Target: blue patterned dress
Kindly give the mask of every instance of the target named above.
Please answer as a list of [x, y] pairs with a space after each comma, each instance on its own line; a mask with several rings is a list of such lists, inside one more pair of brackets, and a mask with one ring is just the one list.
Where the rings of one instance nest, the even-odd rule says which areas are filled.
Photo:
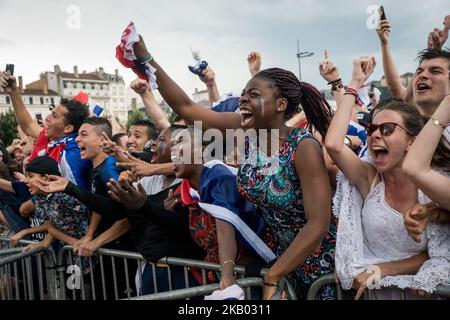
[[[257, 152], [256, 163], [241, 165], [238, 174], [238, 189], [241, 194], [260, 208], [268, 230], [266, 234], [265, 241], [278, 257], [282, 255], [301, 231], [307, 222], [303, 204], [302, 192], [295, 166], [294, 158], [297, 147], [304, 138], [314, 138], [309, 132], [302, 129], [296, 128], [289, 135], [280, 147], [279, 152], [272, 157], [267, 157], [261, 152]], [[311, 284], [319, 277], [334, 272], [334, 251], [336, 239], [337, 222], [332, 218], [329, 231], [318, 248], [313, 253], [302, 265], [294, 270], [287, 278], [294, 287], [300, 299], [304, 299]], [[329, 288], [325, 288], [320, 294], [322, 298], [331, 297], [333, 293]], [[248, 143], [245, 150], [248, 152]]]

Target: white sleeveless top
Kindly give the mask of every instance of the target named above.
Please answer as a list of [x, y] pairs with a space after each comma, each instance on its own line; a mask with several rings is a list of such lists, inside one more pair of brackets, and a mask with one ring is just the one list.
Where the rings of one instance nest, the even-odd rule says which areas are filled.
[[426, 236], [422, 236], [421, 242], [417, 243], [409, 236], [405, 228], [403, 215], [388, 205], [385, 200], [385, 183], [382, 179], [376, 186], [371, 189], [364, 202], [361, 214], [361, 218], [364, 238], [364, 255], [371, 256], [386, 261], [402, 260], [427, 251], [427, 244], [428, 240]]

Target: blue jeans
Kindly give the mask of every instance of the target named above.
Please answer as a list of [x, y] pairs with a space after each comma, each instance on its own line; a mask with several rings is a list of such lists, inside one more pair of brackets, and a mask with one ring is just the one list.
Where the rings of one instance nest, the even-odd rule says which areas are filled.
[[[165, 267], [155, 267], [147, 263], [142, 274], [141, 295], [145, 295], [155, 293], [154, 287], [153, 274], [152, 269], [155, 268], [156, 279], [157, 283], [157, 292], [163, 292], [170, 291], [168, 277], [168, 269]], [[186, 288], [185, 278], [184, 267], [175, 266], [170, 268], [171, 274], [172, 290], [181, 289]], [[197, 281], [188, 270], [188, 279], [189, 287], [194, 287], [198, 285]]]

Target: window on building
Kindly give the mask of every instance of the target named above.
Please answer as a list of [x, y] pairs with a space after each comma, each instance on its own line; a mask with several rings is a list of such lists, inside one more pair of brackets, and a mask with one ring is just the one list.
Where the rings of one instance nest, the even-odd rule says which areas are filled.
[[40, 104], [43, 105], [44, 105], [44, 98], [42, 97], [40, 97]]
[[55, 104], [53, 96], [51, 99], [50, 97], [51, 103], [52, 104], [54, 105]]
[[9, 104], [10, 104], [10, 97], [8, 96], [6, 96], [6, 103]]
[[29, 104], [32, 105], [33, 103], [33, 98], [31, 97], [29, 97]]
[[47, 104], [51, 103], [49, 101], [49, 99], [47, 96], [45, 99], [45, 103]]

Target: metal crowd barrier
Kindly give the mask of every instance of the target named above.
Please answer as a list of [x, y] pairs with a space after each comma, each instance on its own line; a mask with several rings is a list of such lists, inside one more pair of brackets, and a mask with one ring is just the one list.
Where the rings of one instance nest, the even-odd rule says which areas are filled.
[[[114, 250], [103, 248], [98, 249], [94, 256], [81, 259], [76, 263], [71, 246], [66, 246], [58, 250], [56, 256], [53, 249], [39, 248], [22, 253], [23, 247], [12, 248], [8, 239], [0, 239], [0, 282], [2, 286], [0, 299], [21, 299], [34, 300], [38, 295], [39, 299], [58, 300], [73, 300], [136, 299], [140, 300], [153, 299], [188, 299], [209, 294], [219, 288], [220, 265], [203, 261], [177, 258], [164, 258], [156, 263], [149, 263], [139, 253]], [[246, 269], [242, 266], [236, 266], [235, 271], [238, 282], [245, 291], [246, 299], [254, 299], [255, 289], [262, 287], [262, 280], [267, 269], [263, 269], [258, 276], [246, 276]], [[135, 283], [142, 284], [142, 269], [147, 263], [150, 267], [153, 284], [153, 293], [144, 297]], [[171, 276], [174, 268], [182, 268], [184, 277], [184, 289], [174, 288]], [[293, 289], [287, 281], [283, 279], [280, 283], [289, 300], [297, 299]], [[200, 283], [192, 283], [190, 272], [195, 269]], [[158, 288], [163, 281], [168, 283], [168, 291], [162, 292]], [[167, 280], [157, 276], [157, 271], [161, 271], [162, 267], [167, 274]], [[23, 246], [34, 242], [23, 240], [18, 243]], [[208, 276], [211, 273], [215, 274], [214, 284]], [[281, 299], [281, 292], [277, 292], [275, 299]], [[84, 275], [83, 269], [91, 270]]]
[[[129, 300], [178, 300], [195, 298], [200, 297], [210, 294], [221, 287], [217, 282], [212, 284], [202, 285], [195, 287], [183, 289], [174, 290], [170, 291], [151, 294], [133, 298]], [[245, 300], [251, 300], [251, 294], [249, 297], [248, 290], [252, 288], [257, 287], [261, 288], [263, 286], [263, 282], [262, 278], [256, 277], [251, 278], [242, 278], [237, 280], [237, 284], [247, 292], [245, 296]]]
[[[39, 300], [55, 299], [57, 287], [55, 268], [55, 257], [52, 249], [42, 248], [36, 248], [23, 253], [21, 248], [11, 248], [5, 239], [0, 239], [0, 300], [35, 300], [37, 296]], [[20, 241], [25, 245], [31, 243], [30, 241]]]
[[[343, 300], [342, 292], [342, 288], [336, 284], [333, 273], [323, 276], [315, 281], [310, 288], [307, 295], [307, 300], [317, 300], [318, 293], [322, 287], [332, 285], [336, 286], [337, 291], [337, 295], [336, 300]], [[450, 286], [438, 285], [434, 293], [437, 297], [438, 300], [450, 300]], [[367, 300], [374, 300], [375, 298], [373, 294], [373, 290], [367, 290], [364, 298]], [[404, 300], [406, 297], [406, 291], [402, 289], [402, 296], [399, 300]]]
[[[219, 264], [189, 259], [170, 257], [164, 258], [156, 263], [147, 262], [139, 253], [129, 252], [101, 248], [96, 251], [96, 266], [93, 258], [89, 257], [89, 268], [95, 267], [100, 272], [100, 281], [91, 273], [85, 276], [81, 271], [79, 280], [81, 294], [76, 295], [76, 288], [67, 291], [72, 291], [70, 299], [76, 300], [81, 299], [106, 299], [107, 293], [106, 286], [108, 282], [113, 285], [114, 299], [128, 299], [132, 300], [139, 299], [185, 299], [211, 293], [218, 288], [220, 279], [217, 277], [217, 283], [209, 283], [208, 272], [215, 272], [216, 276], [220, 270]], [[252, 288], [261, 286], [266, 269], [261, 271], [260, 277], [245, 278], [246, 269], [242, 266], [236, 266], [235, 271], [238, 281], [243, 281], [247, 300], [253, 298]], [[150, 266], [153, 280], [153, 294], [142, 296], [139, 288], [131, 284], [130, 274], [134, 276], [137, 271], [137, 284], [143, 284], [142, 270], [146, 263]], [[66, 246], [59, 251], [57, 262], [60, 282], [65, 284], [67, 280], [65, 261], [69, 266], [73, 264], [72, 246]], [[177, 267], [183, 267], [184, 288], [175, 290], [172, 281], [172, 270]], [[157, 268], [164, 268], [167, 272], [168, 291], [160, 292], [157, 284], [166, 280], [157, 277]], [[119, 294], [118, 274], [116, 267], [122, 262], [126, 287]], [[201, 283], [191, 287], [190, 279], [190, 273], [194, 268], [201, 277]], [[283, 285], [289, 299], [295, 300], [297, 295], [286, 280]], [[136, 261], [139, 272], [135, 269], [129, 270], [128, 264], [130, 260]], [[104, 266], [108, 259], [112, 267], [111, 274], [106, 273]], [[59, 299], [65, 299], [69, 297], [64, 289], [60, 291]], [[77, 269], [81, 270], [83, 266], [79, 265]], [[130, 292], [135, 292], [134, 296]]]

